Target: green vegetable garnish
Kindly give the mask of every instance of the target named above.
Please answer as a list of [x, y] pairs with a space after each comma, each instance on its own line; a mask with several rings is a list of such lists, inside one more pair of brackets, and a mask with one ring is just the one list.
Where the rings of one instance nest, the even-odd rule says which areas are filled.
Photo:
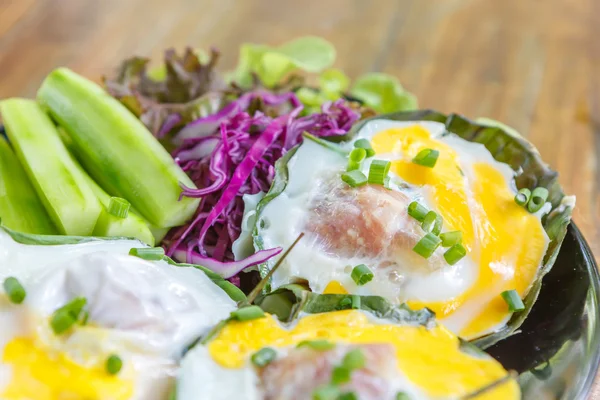
[[442, 241], [442, 246], [445, 247], [450, 247], [456, 244], [460, 244], [462, 240], [462, 232], [460, 231], [451, 231], [449, 232], [445, 232], [440, 234], [439, 236]]
[[413, 158], [412, 162], [419, 165], [430, 168], [433, 168], [437, 162], [439, 155], [439, 151], [432, 149], [423, 149]]
[[106, 372], [111, 375], [115, 375], [119, 373], [122, 368], [123, 363], [121, 359], [118, 355], [114, 354], [111, 354], [107, 359], [105, 364]]
[[360, 348], [355, 348], [346, 354], [343, 359], [342, 363], [345, 367], [353, 370], [360, 369], [364, 367], [366, 363], [366, 359], [363, 352]]
[[87, 303], [87, 299], [83, 297], [77, 297], [55, 311], [51, 317], [50, 324], [55, 334], [59, 335], [65, 332], [73, 326], [78, 321], [79, 321], [84, 308]]
[[438, 214], [433, 211], [429, 211], [425, 216], [422, 223], [422, 229], [426, 232], [430, 232], [435, 235], [439, 235], [441, 231], [443, 224], [443, 220], [440, 214]]
[[333, 385], [326, 385], [320, 387], [316, 389], [313, 393], [312, 400], [337, 400], [340, 393], [339, 389]]
[[360, 169], [361, 162], [366, 158], [366, 150], [361, 148], [356, 148], [351, 151], [349, 157], [347, 171], [351, 171]]
[[501, 293], [502, 297], [507, 304], [509, 308], [509, 312], [517, 312], [525, 310], [525, 306], [522, 300], [517, 291], [513, 289], [514, 290], [508, 290]]
[[270, 363], [275, 359], [277, 354], [275, 350], [269, 347], [265, 347], [256, 352], [251, 356], [251, 360], [254, 365], [258, 367], [264, 367]]
[[12, 277], [7, 277], [3, 283], [3, 287], [7, 295], [12, 303], [17, 304], [21, 304], [24, 300], [26, 296], [26, 292], [24, 288], [21, 284], [16, 278]]
[[423, 222], [425, 218], [429, 211], [427, 208], [416, 201], [414, 201], [409, 204], [408, 209], [408, 214], [415, 219], [420, 222]]
[[361, 186], [367, 183], [368, 179], [367, 178], [361, 171], [357, 170], [352, 170], [354, 171], [349, 171], [342, 174], [341, 176], [342, 180], [352, 187], [356, 187]]
[[361, 307], [361, 297], [357, 295], [352, 295], [351, 298], [351, 308], [354, 309], [360, 309]]
[[425, 258], [429, 258], [434, 252], [441, 244], [441, 239], [433, 233], [429, 232], [413, 247], [413, 251]]
[[352, 370], [342, 365], [343, 366], [337, 366], [333, 368], [332, 372], [331, 383], [335, 385], [340, 385], [342, 384], [350, 381]]
[[264, 311], [260, 307], [253, 305], [245, 307], [232, 311], [230, 315], [232, 319], [240, 321], [247, 321], [265, 317]]
[[460, 244], [454, 244], [444, 253], [444, 257], [448, 264], [452, 265], [456, 264], [459, 260], [466, 256], [466, 249]]
[[314, 350], [321, 351], [325, 351], [333, 349], [335, 346], [335, 344], [327, 340], [322, 339], [324, 340], [309, 340], [303, 341], [297, 344], [297, 347], [300, 348], [305, 346], [309, 347]]
[[114, 216], [122, 219], [127, 218], [131, 204], [128, 201], [122, 198], [116, 197], [111, 197], [110, 200], [108, 210], [109, 213]]
[[515, 196], [515, 201], [518, 205], [522, 206], [526, 206], [528, 203], [530, 199], [531, 195], [531, 191], [526, 188], [522, 188]]
[[152, 247], [148, 248], [130, 248], [129, 255], [137, 257], [149, 261], [159, 261], [163, 259], [165, 255], [164, 249], [161, 247]]
[[352, 96], [362, 101], [379, 113], [383, 113], [412, 110], [417, 108], [417, 101], [414, 95], [404, 90], [397, 78], [383, 73], [371, 73], [359, 77], [355, 82], [350, 92]]
[[369, 183], [384, 185], [385, 181], [391, 165], [391, 161], [379, 160], [373, 160], [371, 164], [370, 164], [368, 180]]
[[537, 187], [532, 191], [530, 199], [527, 204], [527, 208], [529, 212], [534, 213], [540, 210], [546, 202], [549, 194], [548, 189], [541, 187]]
[[363, 286], [364, 285], [372, 280], [374, 276], [371, 270], [364, 264], [359, 264], [353, 268], [351, 273], [351, 277], [355, 283], [359, 286]]
[[368, 140], [363, 138], [358, 140], [354, 142], [354, 147], [357, 148], [362, 148], [366, 150], [366, 156], [367, 158], [371, 157], [375, 155], [375, 151], [372, 149], [371, 144]]

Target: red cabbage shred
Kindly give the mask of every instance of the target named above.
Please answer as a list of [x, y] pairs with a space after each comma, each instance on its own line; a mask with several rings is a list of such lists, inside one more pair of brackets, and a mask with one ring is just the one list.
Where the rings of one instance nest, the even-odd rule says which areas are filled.
[[[183, 187], [182, 196], [201, 198], [201, 203], [193, 219], [185, 225], [171, 230], [164, 241], [168, 254], [181, 262], [196, 263], [206, 267], [235, 283], [240, 281], [236, 276], [241, 270], [262, 263], [281, 252], [280, 248], [261, 251], [243, 260], [233, 260], [232, 243], [239, 237], [244, 209], [243, 195], [268, 191], [275, 175], [275, 162], [291, 149], [302, 141], [302, 133], [307, 132], [318, 137], [345, 135], [360, 115], [350, 108], [344, 100], [325, 104], [320, 113], [300, 117], [303, 107], [293, 92], [282, 94], [258, 91], [247, 93], [214, 114], [191, 122], [181, 130], [174, 140], [179, 146], [172, 154], [176, 161], [191, 178], [199, 189]], [[257, 101], [267, 109], [278, 111], [274, 112], [251, 111]]]

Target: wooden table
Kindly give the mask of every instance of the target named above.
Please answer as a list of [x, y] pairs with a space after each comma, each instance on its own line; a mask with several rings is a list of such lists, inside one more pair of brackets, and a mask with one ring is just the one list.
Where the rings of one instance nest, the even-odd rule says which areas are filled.
[[[239, 44], [246, 42], [277, 44], [296, 36], [311, 33], [328, 39], [336, 46], [338, 53], [336, 64], [354, 77], [366, 71], [383, 71], [396, 75], [407, 88], [417, 94], [421, 106], [447, 112], [456, 111], [472, 117], [486, 116], [501, 120], [515, 127], [537, 145], [545, 160], [559, 171], [566, 191], [577, 195], [577, 206], [574, 217], [596, 254], [600, 254], [600, 201], [600, 48], [600, 2], [596, 0], [312, 0], [293, 1], [269, 0], [173, 0], [166, 2], [159, 0], [0, 0], [0, 98], [12, 96], [33, 96], [45, 74], [55, 67], [65, 65], [95, 79], [110, 71], [123, 58], [135, 54], [160, 58], [163, 49], [171, 46], [218, 47], [222, 52], [222, 68], [235, 66]], [[593, 399], [600, 399], [600, 388], [596, 388]]]

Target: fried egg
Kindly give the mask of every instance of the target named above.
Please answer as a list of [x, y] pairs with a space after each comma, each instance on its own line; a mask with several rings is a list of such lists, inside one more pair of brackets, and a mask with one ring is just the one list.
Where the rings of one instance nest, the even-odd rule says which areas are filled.
[[[0, 294], [0, 396], [3, 400], [32, 399], [46, 400], [79, 399], [164, 399], [168, 396], [179, 361], [188, 346], [236, 308], [235, 303], [200, 270], [173, 266], [163, 261], [146, 261], [127, 254], [132, 247], [142, 247], [140, 242], [125, 240], [101, 240], [72, 245], [42, 246], [16, 243], [8, 234], [0, 230], [0, 281], [10, 276], [18, 279], [26, 290], [26, 298], [22, 304], [12, 304], [4, 293]], [[76, 325], [60, 335], [55, 334], [49, 323], [55, 310], [77, 297], [83, 297], [88, 301], [85, 310], [90, 314], [87, 323]], [[109, 375], [104, 364], [111, 354], [117, 354], [124, 364], [117, 375]]]
[[[255, 236], [257, 248], [288, 247], [302, 231], [306, 235], [271, 278], [273, 289], [292, 282], [306, 282], [312, 291], [319, 293], [348, 293], [364, 295], [379, 295], [397, 304], [406, 302], [413, 308], [428, 307], [436, 313], [438, 319], [454, 332], [468, 339], [484, 336], [503, 327], [512, 316], [501, 294], [505, 290], [516, 290], [522, 299], [533, 284], [549, 243], [540, 219], [552, 206], [548, 203], [534, 215], [515, 203], [515, 173], [508, 165], [496, 161], [482, 144], [470, 142], [446, 131], [444, 124], [433, 122], [405, 122], [379, 119], [366, 122], [350, 143], [341, 146], [346, 154], [306, 139], [287, 163], [288, 183], [283, 191], [260, 209]], [[408, 206], [413, 200], [443, 217], [443, 232], [460, 231], [467, 255], [452, 266], [444, 258], [445, 249], [441, 246], [427, 259], [412, 250], [425, 233], [420, 222], [408, 215]], [[368, 176], [370, 164], [375, 159], [390, 161], [389, 186], [370, 184], [353, 188], [340, 179], [348, 164], [347, 154], [359, 139], [368, 140], [376, 154], [362, 163], [362, 172]], [[428, 168], [411, 161], [423, 149], [439, 150], [439, 157], [434, 167]], [[375, 276], [370, 282], [359, 286], [351, 277], [352, 268], [360, 264], [368, 266]], [[268, 268], [275, 263], [277, 259], [269, 261]]]
[[[198, 345], [187, 354], [178, 373], [177, 400], [223, 400], [312, 399], [316, 390], [333, 385], [341, 393], [353, 392], [361, 400], [392, 400], [403, 398], [414, 400], [437, 399], [457, 399], [507, 377], [507, 373], [499, 363], [483, 353], [471, 353], [464, 350], [456, 336], [441, 326], [403, 325], [379, 318], [361, 310], [346, 310], [319, 314], [304, 314], [295, 324], [283, 325], [273, 316], [242, 322], [230, 321], [206, 346]], [[513, 380], [506, 380], [476, 398], [483, 400], [515, 400], [520, 398], [518, 384]], [[334, 370], [343, 363], [347, 355], [358, 351], [365, 362], [353, 370], [349, 377], [334, 384]], [[275, 351], [273, 359], [265, 365], [252, 363], [253, 356], [266, 347]], [[397, 397], [401, 393], [408, 397]]]

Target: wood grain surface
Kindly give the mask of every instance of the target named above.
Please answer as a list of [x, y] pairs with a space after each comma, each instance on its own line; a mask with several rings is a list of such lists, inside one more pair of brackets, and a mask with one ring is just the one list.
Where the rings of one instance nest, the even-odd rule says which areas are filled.
[[[288, 1], [278, 0], [169, 0], [0, 0], [0, 98], [12, 96], [33, 96], [43, 78], [52, 68], [65, 65], [96, 79], [112, 70], [120, 60], [133, 54], [159, 58], [164, 49], [171, 46], [218, 47], [223, 53], [221, 68], [230, 68], [236, 64], [239, 44], [246, 42], [277, 44], [299, 35], [314, 34], [330, 40], [338, 50], [336, 65], [354, 77], [366, 71], [384, 71], [398, 76], [405, 87], [417, 94], [421, 107], [461, 113], [471, 117], [486, 116], [504, 121], [526, 135], [539, 149], [545, 160], [559, 171], [565, 191], [577, 195], [577, 206], [574, 217], [596, 254], [600, 254], [600, 169], [598, 165], [600, 152], [600, 0], [319, 0]], [[599, 387], [591, 398], [600, 400]]]

